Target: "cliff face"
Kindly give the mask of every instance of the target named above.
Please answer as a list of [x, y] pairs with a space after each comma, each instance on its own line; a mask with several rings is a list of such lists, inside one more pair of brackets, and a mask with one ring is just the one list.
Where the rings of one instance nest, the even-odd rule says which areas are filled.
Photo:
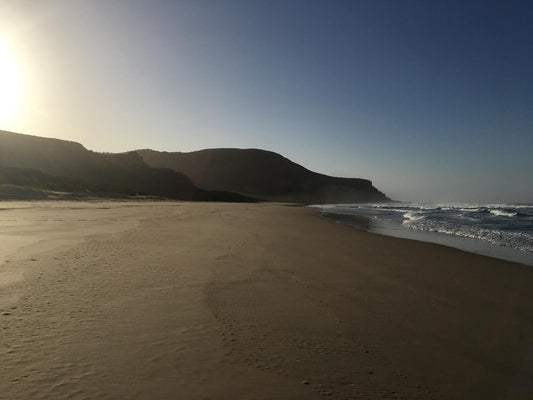
[[363, 179], [331, 177], [313, 172], [276, 153], [255, 149], [209, 149], [188, 153], [173, 153], [142, 150], [137, 151], [148, 165], [154, 167], [167, 168], [184, 173], [197, 186], [211, 190], [226, 190], [273, 201], [308, 203], [332, 203], [375, 202], [390, 201], [387, 197], [373, 186], [371, 181]]

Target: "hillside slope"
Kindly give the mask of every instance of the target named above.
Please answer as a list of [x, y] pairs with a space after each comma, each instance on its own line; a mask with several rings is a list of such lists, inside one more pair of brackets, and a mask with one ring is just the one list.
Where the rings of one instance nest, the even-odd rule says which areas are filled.
[[225, 190], [268, 200], [307, 203], [331, 203], [374, 202], [389, 201], [387, 197], [373, 186], [370, 180], [351, 178], [341, 178], [324, 175], [313, 172], [276, 153], [255, 149], [208, 149], [187, 153], [176, 152], [172, 153], [149, 150], [136, 150], [145, 162], [152, 167], [167, 168], [184, 173], [196, 185], [207, 190]]
[[2, 184], [28, 184], [27, 180], [31, 177], [30, 183], [35, 187], [47, 188], [59, 186], [80, 191], [88, 190], [98, 195], [113, 193], [131, 195], [141, 194], [158, 196], [175, 199], [192, 200], [242, 201], [250, 201], [242, 195], [220, 192], [211, 192], [198, 188], [183, 174], [169, 169], [149, 167], [136, 152], [117, 154], [107, 154], [90, 151], [78, 143], [74, 142], [13, 133], [0, 130], [0, 163]]

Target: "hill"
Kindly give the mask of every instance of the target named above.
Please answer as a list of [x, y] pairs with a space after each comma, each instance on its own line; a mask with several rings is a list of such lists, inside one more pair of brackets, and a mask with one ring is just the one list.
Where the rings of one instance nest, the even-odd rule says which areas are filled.
[[373, 186], [371, 181], [365, 179], [332, 177], [311, 171], [274, 152], [256, 149], [209, 149], [187, 153], [175, 152], [160, 152], [146, 149], [136, 151], [150, 167], [167, 168], [186, 174], [195, 185], [208, 190], [224, 190], [273, 201], [308, 203], [332, 203], [375, 202], [390, 201], [387, 197]]
[[313, 172], [276, 153], [255, 149], [210, 149], [188, 153], [174, 153], [140, 150], [117, 154], [93, 152], [75, 142], [0, 131], [0, 198], [106, 197], [153, 196], [173, 199], [215, 201], [257, 201], [254, 199], [303, 203], [340, 203], [389, 201], [387, 197], [375, 188], [369, 180], [353, 178], [337, 178]]
[[[98, 153], [88, 150], [78, 143], [74, 142], [13, 133], [0, 130], [0, 184], [4, 186], [5, 197], [9, 197], [9, 193], [22, 193], [31, 197], [31, 191], [19, 189], [24, 188], [72, 191], [84, 195], [89, 194], [100, 197], [118, 197], [139, 195], [149, 195], [181, 200], [254, 201], [242, 195], [220, 191], [210, 191], [198, 188], [183, 174], [166, 168], [153, 168], [147, 165], [136, 152], [117, 154]], [[15, 191], [14, 186], [20, 188]]]

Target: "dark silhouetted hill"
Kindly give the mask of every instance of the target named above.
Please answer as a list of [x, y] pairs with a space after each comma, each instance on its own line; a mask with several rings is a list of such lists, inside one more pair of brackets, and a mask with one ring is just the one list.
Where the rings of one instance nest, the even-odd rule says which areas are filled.
[[169, 169], [149, 167], [142, 159], [138, 153], [107, 154], [90, 151], [78, 143], [74, 142], [0, 131], [0, 184], [5, 185], [67, 191], [90, 192], [96, 195], [110, 196], [115, 195], [149, 195], [175, 199], [215, 201], [249, 201], [253, 200], [239, 194], [220, 191], [216, 192], [197, 188], [184, 174]]
[[167, 168], [184, 173], [196, 185], [207, 190], [223, 190], [240, 193], [244, 195], [274, 201], [306, 203], [341, 203], [390, 201], [387, 197], [373, 186], [371, 181], [365, 179], [332, 177], [313, 172], [276, 153], [255, 149], [209, 149], [186, 153], [176, 152], [172, 153], [149, 150], [137, 150], [144, 161], [152, 167]]

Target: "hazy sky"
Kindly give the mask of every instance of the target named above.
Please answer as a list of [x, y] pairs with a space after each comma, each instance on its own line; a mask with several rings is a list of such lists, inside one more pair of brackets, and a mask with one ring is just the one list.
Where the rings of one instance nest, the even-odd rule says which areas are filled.
[[91, 150], [117, 152], [142, 148], [172, 151], [189, 151], [212, 147], [261, 148], [276, 151], [314, 171], [335, 175], [367, 178], [392, 198], [419, 201], [533, 201], [533, 3], [529, 1], [298, 1], [294, 0], [192, 1], [50, 1], [0, 0], [0, 111], [0, 129], [78, 141]]

